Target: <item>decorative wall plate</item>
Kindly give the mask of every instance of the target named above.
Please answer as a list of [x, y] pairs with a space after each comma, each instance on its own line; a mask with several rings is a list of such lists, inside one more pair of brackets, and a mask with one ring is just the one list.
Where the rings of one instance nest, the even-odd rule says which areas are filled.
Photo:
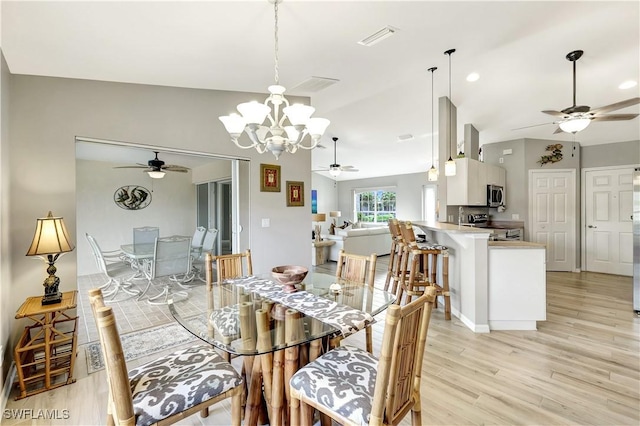
[[151, 194], [149, 190], [141, 186], [133, 185], [129, 185], [127, 186], [123, 186], [117, 189], [114, 194], [114, 202], [120, 207], [126, 210], [138, 210], [143, 209], [149, 205], [151, 201]]

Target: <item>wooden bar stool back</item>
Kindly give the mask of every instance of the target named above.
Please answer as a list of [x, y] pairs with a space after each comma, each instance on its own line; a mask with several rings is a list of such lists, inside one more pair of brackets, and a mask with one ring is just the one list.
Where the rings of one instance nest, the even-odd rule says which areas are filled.
[[402, 303], [402, 296], [405, 295], [408, 303], [413, 297], [422, 295], [426, 287], [433, 286], [436, 290], [436, 295], [443, 297], [445, 320], [451, 320], [451, 309], [448, 273], [449, 256], [447, 247], [441, 245], [428, 243], [417, 243], [411, 222], [406, 222], [400, 229], [405, 244], [405, 248], [401, 264], [400, 283], [398, 291], [398, 303]]
[[391, 292], [396, 293], [399, 280], [399, 276], [401, 257], [403, 248], [402, 245], [403, 241], [400, 229], [400, 223], [397, 219], [393, 218], [388, 221], [391, 238], [391, 245], [388, 269], [383, 290], [388, 291], [389, 287], [391, 286]]

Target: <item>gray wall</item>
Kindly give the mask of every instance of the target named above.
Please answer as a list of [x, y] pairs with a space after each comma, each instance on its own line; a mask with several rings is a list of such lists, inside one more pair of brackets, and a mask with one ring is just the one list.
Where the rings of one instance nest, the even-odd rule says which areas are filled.
[[[2, 230], [11, 229], [11, 235], [4, 234], [2, 243], [13, 256], [9, 265], [10, 277], [2, 282], [4, 295], [9, 294], [6, 311], [2, 312], [0, 322], [12, 328], [11, 339], [15, 340], [22, 323], [13, 319], [13, 314], [26, 297], [41, 294], [45, 271], [44, 264], [23, 256], [33, 235], [35, 220], [51, 210], [57, 215], [63, 216], [69, 230], [76, 230], [76, 192], [75, 137], [81, 136], [182, 149], [249, 159], [251, 179], [249, 221], [241, 225], [250, 230], [250, 244], [254, 258], [254, 270], [258, 273], [269, 271], [274, 265], [285, 264], [311, 265], [308, 231], [310, 225], [311, 151], [301, 150], [294, 155], [283, 154], [278, 162], [282, 167], [282, 193], [259, 192], [259, 163], [277, 163], [271, 154], [260, 155], [254, 150], [241, 150], [233, 145], [217, 117], [233, 111], [238, 103], [253, 99], [264, 99], [267, 95], [102, 82], [18, 75], [10, 77], [9, 120], [9, 134], [2, 139], [3, 182], [11, 182], [3, 191], [2, 201], [7, 203], [8, 215], [3, 216]], [[76, 251], [63, 256], [56, 264], [62, 291], [76, 289]], [[304, 181], [306, 206], [302, 207], [286, 207], [286, 180]], [[260, 226], [260, 218], [271, 218], [271, 226], [265, 229]], [[287, 244], [278, 243], [286, 238]]]
[[626, 142], [612, 143], [607, 144], [582, 147], [581, 167], [586, 168], [612, 166], [633, 165], [640, 163], [640, 140]]
[[15, 312], [12, 300], [11, 272], [12, 268], [11, 264], [12, 252], [9, 242], [9, 232], [11, 225], [9, 210], [9, 193], [10, 187], [9, 170], [9, 130], [10, 74], [3, 54], [0, 49], [0, 348], [0, 362], [2, 366], [0, 373], [0, 388], [1, 390], [9, 367], [13, 345], [10, 338], [13, 325]]

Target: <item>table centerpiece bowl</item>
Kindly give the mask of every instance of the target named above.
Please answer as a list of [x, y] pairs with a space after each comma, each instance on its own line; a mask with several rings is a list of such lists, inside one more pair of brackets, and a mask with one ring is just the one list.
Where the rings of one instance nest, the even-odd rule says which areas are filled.
[[274, 280], [283, 286], [283, 291], [289, 293], [297, 291], [296, 285], [302, 282], [308, 273], [308, 269], [302, 266], [288, 265], [283, 265], [281, 266], [277, 266], [272, 269], [272, 276]]

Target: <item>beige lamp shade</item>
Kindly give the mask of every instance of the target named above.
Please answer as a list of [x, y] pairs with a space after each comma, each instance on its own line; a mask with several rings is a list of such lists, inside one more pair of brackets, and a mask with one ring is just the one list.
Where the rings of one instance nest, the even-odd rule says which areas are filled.
[[341, 211], [330, 211], [330, 217], [334, 217], [333, 218], [337, 217], [341, 217]]
[[324, 222], [326, 219], [326, 214], [324, 213], [315, 213], [317, 214], [312, 214], [312, 221], [317, 222]]
[[46, 218], [38, 218], [32, 243], [27, 252], [26, 256], [47, 255], [52, 255], [71, 251], [74, 249], [62, 217], [53, 217], [51, 210]]

